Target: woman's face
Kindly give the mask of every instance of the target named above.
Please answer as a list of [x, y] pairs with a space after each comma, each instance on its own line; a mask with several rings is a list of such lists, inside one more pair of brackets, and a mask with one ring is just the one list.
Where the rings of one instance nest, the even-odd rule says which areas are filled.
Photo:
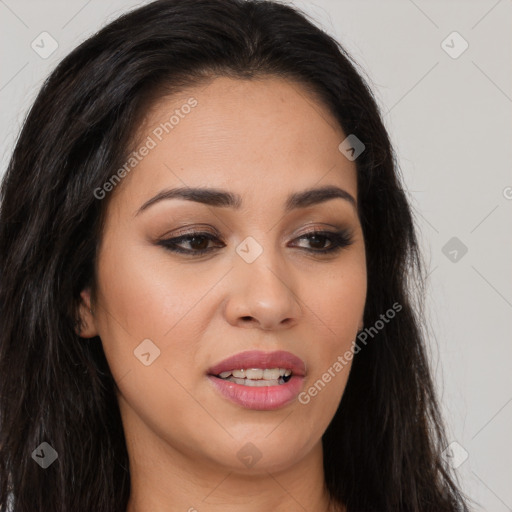
[[[111, 196], [97, 262], [97, 301], [84, 336], [99, 335], [119, 392], [119, 402], [128, 444], [137, 442], [201, 464], [253, 472], [288, 468], [321, 445], [321, 438], [340, 402], [350, 370], [350, 359], [345, 357], [361, 327], [366, 294], [366, 266], [363, 236], [356, 209], [357, 191], [356, 165], [337, 148], [346, 137], [330, 113], [298, 84], [275, 78], [247, 81], [218, 78], [206, 86], [190, 89], [184, 94], [162, 99], [147, 113], [135, 150]], [[341, 189], [340, 195], [305, 192], [327, 187]], [[173, 196], [155, 196], [179, 187], [188, 197]], [[239, 360], [219, 364], [243, 352]], [[216, 191], [193, 194], [193, 189]], [[89, 289], [81, 294], [88, 302]]]

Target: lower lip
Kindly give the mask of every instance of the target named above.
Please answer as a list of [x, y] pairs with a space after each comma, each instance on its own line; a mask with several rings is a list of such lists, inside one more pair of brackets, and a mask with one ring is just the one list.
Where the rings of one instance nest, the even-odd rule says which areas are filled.
[[301, 376], [292, 376], [288, 382], [279, 385], [256, 387], [247, 386], [224, 380], [210, 374], [208, 377], [218, 391], [226, 398], [236, 404], [248, 409], [257, 410], [273, 410], [281, 408], [293, 402], [297, 397], [301, 390], [304, 378]]

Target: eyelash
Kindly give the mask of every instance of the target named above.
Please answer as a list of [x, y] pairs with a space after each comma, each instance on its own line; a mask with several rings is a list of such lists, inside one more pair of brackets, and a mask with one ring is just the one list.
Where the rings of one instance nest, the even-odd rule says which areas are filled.
[[[335, 254], [345, 247], [349, 246], [353, 241], [348, 230], [337, 231], [339, 232], [323, 231], [313, 231], [304, 234], [297, 238], [297, 240], [308, 239], [314, 237], [326, 238], [331, 240], [331, 247], [324, 249], [302, 249], [308, 252], [315, 254]], [[203, 255], [219, 248], [220, 247], [210, 247], [206, 249], [196, 250], [187, 250], [179, 248], [177, 244], [195, 238], [204, 238], [210, 241], [218, 240], [218, 237], [206, 232], [192, 232], [178, 237], [158, 241], [158, 245], [162, 246], [167, 250], [177, 253], [193, 257], [197, 257]]]

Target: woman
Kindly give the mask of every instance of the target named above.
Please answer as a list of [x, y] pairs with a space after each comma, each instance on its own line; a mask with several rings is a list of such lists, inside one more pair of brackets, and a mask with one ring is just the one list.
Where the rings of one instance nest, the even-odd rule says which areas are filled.
[[446, 441], [421, 335], [421, 308], [410, 293], [424, 278], [410, 209], [400, 182], [392, 148], [371, 93], [343, 48], [293, 7], [274, 2], [233, 0], [158, 0], [121, 17], [76, 48], [48, 78], [28, 115], [2, 184], [0, 223], [0, 366], [3, 377], [0, 386], [0, 510], [28, 511], [263, 511], [466, 511], [465, 499], [441, 457]]

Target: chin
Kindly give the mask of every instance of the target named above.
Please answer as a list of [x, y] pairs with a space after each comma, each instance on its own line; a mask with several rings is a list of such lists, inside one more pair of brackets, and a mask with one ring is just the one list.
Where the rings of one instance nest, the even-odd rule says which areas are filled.
[[[302, 434], [290, 435], [290, 424], [278, 426], [279, 421], [271, 428], [259, 429], [250, 429], [244, 428], [243, 434], [230, 431], [234, 438], [222, 446], [223, 453], [215, 453], [216, 462], [227, 467], [230, 471], [254, 475], [285, 470], [298, 463], [311, 450], [315, 443], [308, 439], [304, 439]], [[283, 427], [283, 433], [276, 432]], [[272, 429], [277, 429], [273, 433]], [[289, 421], [285, 420], [283, 424]]]

